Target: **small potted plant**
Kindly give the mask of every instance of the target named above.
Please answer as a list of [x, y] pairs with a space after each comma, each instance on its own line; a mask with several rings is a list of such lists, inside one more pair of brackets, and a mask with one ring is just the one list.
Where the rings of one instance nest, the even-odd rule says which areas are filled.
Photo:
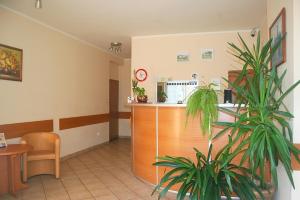
[[166, 93], [163, 91], [159, 91], [158, 94], [158, 102], [163, 103], [165, 102], [168, 97]]
[[147, 95], [145, 93], [145, 88], [141, 87], [136, 87], [135, 89], [137, 96], [137, 101], [140, 103], [147, 103], [148, 99]]

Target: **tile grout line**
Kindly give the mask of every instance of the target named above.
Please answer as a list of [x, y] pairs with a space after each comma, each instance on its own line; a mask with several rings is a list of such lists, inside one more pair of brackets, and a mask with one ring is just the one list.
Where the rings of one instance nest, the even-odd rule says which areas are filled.
[[[71, 168], [69, 169], [73, 169], [72, 170], [77, 178], [78, 178], [80, 182], [83, 186], [88, 192], [94, 200], [95, 199], [96, 199], [94, 196], [82, 181], [81, 179], [70, 165], [67, 161], [67, 165]], [[78, 158], [76, 157], [78, 156], [74, 157], [74, 158]], [[81, 162], [79, 158], [78, 160]]]
[[139, 197], [142, 198], [140, 195], [131, 189], [120, 179], [109, 171], [105, 169], [107, 172], [118, 180], [123, 184], [124, 184], [127, 189], [129, 189], [129, 191], [133, 192], [135, 194]]
[[[116, 176], [115, 176], [108, 170], [104, 168], [104, 170], [108, 173], [113, 177], [120, 181], [128, 190], [132, 192], [136, 195], [138, 196], [136, 197], [142, 198], [141, 196], [134, 191], [129, 188], [123, 181]], [[87, 168], [91, 173], [95, 175], [98, 180], [103, 183], [94, 172], [91, 171], [86, 165], [86, 164], [79, 159], [78, 159], [83, 165], [87, 167]], [[111, 191], [117, 198], [118, 199], [119, 199], [117, 195], [115, 195], [115, 192], [110, 189], [110, 188], [106, 186], [110, 192]], [[101, 156], [98, 152], [94, 152], [99, 156]]]
[[47, 200], [46, 192], [45, 187], [43, 182], [42, 177], [39, 177], [40, 181], [41, 182], [44, 193], [45, 199]]
[[[116, 195], [117, 194], [113, 191], [103, 183], [104, 182], [100, 180], [102, 179], [99, 179], [97, 175], [88, 168], [87, 165], [78, 158], [77, 158], [87, 169], [87, 170], [93, 174], [97, 179], [98, 180], [103, 184], [105, 185], [105, 189], [106, 188], [111, 192], [112, 192], [113, 195], [119, 200], [121, 199]], [[110, 172], [105, 169], [103, 170], [107, 171], [108, 174]]]
[[[65, 185], [61, 179], [60, 177], [60, 181], [63, 186], [63, 187], [67, 194], [69, 199], [71, 200], [71, 197], [68, 190]], [[63, 161], [67, 164], [74, 173], [75, 174], [74, 170], [69, 166], [68, 162], [65, 162], [68, 160]]]

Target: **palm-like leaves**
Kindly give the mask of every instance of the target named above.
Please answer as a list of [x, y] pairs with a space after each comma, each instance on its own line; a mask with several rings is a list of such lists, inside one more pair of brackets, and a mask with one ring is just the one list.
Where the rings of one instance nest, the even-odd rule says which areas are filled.
[[255, 191], [260, 195], [261, 199], [264, 199], [260, 188], [256, 186], [253, 180], [258, 177], [251, 178], [251, 172], [249, 169], [236, 165], [231, 162], [234, 157], [239, 151], [237, 150], [232, 154], [230, 154], [230, 145], [227, 146], [219, 152], [213, 161], [211, 155], [212, 149], [212, 145], [211, 145], [207, 156], [204, 155], [195, 148], [197, 162], [193, 162], [189, 159], [182, 157], [172, 157], [168, 156], [159, 158], [160, 161], [155, 163], [154, 165], [162, 167], [168, 167], [172, 169], [169, 172], [165, 173], [156, 187], [154, 191], [159, 191], [164, 184], [167, 185], [160, 191], [159, 198], [164, 197], [167, 191], [176, 184], [180, 184], [177, 196], [177, 200], [183, 200], [189, 193], [189, 199], [194, 200], [220, 200], [222, 195], [230, 200], [233, 192], [242, 199], [256, 200]]
[[[298, 81], [285, 91], [287, 92], [282, 92], [282, 81], [286, 73], [285, 71], [280, 77], [277, 73], [275, 68], [270, 69], [269, 65], [272, 55], [271, 47], [272, 39], [260, 48], [260, 35], [258, 35], [257, 43], [252, 50], [247, 46], [243, 39], [239, 36], [242, 44], [242, 49], [231, 43], [230, 44], [233, 50], [233, 55], [238, 58], [244, 63], [242, 72], [238, 78], [234, 83], [228, 83], [236, 90], [240, 106], [245, 103], [248, 108], [243, 110], [239, 109], [234, 113], [225, 109], [229, 113], [234, 114], [236, 121], [232, 123], [226, 122], [218, 122], [217, 125], [223, 125], [226, 130], [231, 130], [232, 136], [238, 138], [246, 136], [245, 140], [239, 145], [246, 149], [242, 161], [249, 160], [251, 164], [250, 167], [253, 173], [253, 175], [259, 168], [261, 173], [261, 179], [264, 180], [265, 163], [270, 161], [270, 170], [273, 181], [277, 187], [277, 173], [276, 169], [280, 160], [283, 165], [292, 185], [294, 186], [292, 175], [291, 158], [291, 152], [298, 159], [299, 150], [293, 144], [293, 133], [288, 120], [294, 116], [285, 109], [283, 101], [286, 97], [300, 82]], [[246, 72], [249, 68], [253, 70], [253, 76], [249, 76]], [[242, 79], [246, 79], [246, 84], [242, 86], [238, 84]], [[218, 137], [226, 132], [224, 130], [215, 136]], [[277, 48], [272, 46], [273, 50]]]

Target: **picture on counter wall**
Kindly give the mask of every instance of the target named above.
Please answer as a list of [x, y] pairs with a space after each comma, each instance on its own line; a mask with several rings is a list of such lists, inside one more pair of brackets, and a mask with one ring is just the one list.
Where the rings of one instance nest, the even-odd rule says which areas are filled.
[[6, 142], [4, 133], [0, 133], [0, 148], [5, 147], [7, 147], [7, 143]]
[[11, 47], [6, 45], [0, 44], [0, 79], [10, 80], [17, 81], [22, 81], [22, 55], [23, 53], [22, 49], [14, 48], [16, 47]]
[[205, 60], [212, 60], [213, 58], [213, 49], [201, 49], [201, 58]]
[[177, 62], [188, 62], [189, 60], [189, 53], [187, 52], [178, 52], [177, 55]]
[[272, 47], [273, 47], [280, 42], [280, 43], [276, 51], [273, 53], [271, 61], [271, 67], [277, 67], [286, 62], [286, 41], [284, 37], [285, 37], [286, 31], [286, 15], [285, 8], [283, 8], [271, 26], [269, 30], [270, 38], [273, 38], [272, 43]]

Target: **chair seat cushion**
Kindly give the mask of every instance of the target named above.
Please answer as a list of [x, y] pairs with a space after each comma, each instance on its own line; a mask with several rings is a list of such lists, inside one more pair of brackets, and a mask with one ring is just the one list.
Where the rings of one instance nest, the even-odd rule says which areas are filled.
[[37, 151], [32, 151], [28, 152], [28, 155], [27, 160], [29, 161], [40, 160], [55, 159], [55, 155], [54, 151], [48, 150], [35, 150]]

